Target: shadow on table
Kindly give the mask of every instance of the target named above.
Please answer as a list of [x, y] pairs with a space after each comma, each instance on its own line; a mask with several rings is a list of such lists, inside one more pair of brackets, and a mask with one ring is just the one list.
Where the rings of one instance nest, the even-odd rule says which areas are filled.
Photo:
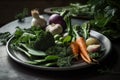
[[14, 61], [9, 57], [8, 58], [9, 63], [13, 69], [14, 70], [18, 73], [21, 74], [25, 73], [24, 74], [36, 77], [44, 77], [52, 80], [56, 79], [59, 80], [63, 79], [61, 80], [75, 80], [84, 79], [88, 79], [90, 80], [90, 78], [95, 77], [100, 77], [101, 75], [110, 74], [112, 74], [109, 72], [111, 72], [110, 70], [114, 69], [114, 66], [115, 68], [117, 61], [118, 63], [118, 57], [119, 57], [115, 49], [113, 48], [115, 47], [113, 47], [111, 52], [108, 56], [104, 61], [97, 65], [96, 65], [86, 68], [74, 70], [64, 71], [50, 71], [40, 70], [29, 68], [20, 64], [19, 64]]

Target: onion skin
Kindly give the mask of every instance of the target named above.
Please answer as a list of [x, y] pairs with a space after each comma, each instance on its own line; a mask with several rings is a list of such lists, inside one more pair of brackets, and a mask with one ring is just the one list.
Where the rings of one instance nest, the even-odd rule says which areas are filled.
[[48, 23], [49, 21], [49, 24], [55, 23], [53, 24], [60, 24], [63, 28], [63, 32], [66, 28], [66, 23], [63, 18], [63, 17], [58, 14], [52, 14], [49, 18]]

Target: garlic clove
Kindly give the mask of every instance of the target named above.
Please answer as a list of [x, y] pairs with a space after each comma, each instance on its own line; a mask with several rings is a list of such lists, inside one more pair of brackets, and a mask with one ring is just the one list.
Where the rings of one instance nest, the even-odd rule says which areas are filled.
[[50, 24], [52, 25], [48, 25], [46, 28], [46, 31], [50, 31], [49, 32], [53, 34], [51, 35], [60, 34], [63, 32], [63, 29], [61, 25], [59, 24]]

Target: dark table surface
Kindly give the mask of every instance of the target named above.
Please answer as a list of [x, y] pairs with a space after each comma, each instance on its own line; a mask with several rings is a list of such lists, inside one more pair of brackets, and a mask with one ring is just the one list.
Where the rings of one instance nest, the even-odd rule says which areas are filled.
[[[49, 0], [0, 0], [0, 6], [1, 4], [0, 9], [0, 27], [8, 22], [9, 22], [15, 19], [15, 17], [18, 13], [22, 12], [24, 8], [28, 8], [28, 10], [34, 9], [35, 8], [39, 9], [40, 14], [44, 13], [43, 9], [53, 7], [57, 7], [66, 6], [70, 4], [70, 3], [74, 3], [78, 2], [83, 3], [87, 3], [85, 2], [89, 0], [51, 0], [53, 1]], [[30, 13], [29, 14], [30, 16]]]
[[[34, 69], [24, 66], [16, 62], [12, 59], [11, 59], [7, 53], [6, 48], [6, 46], [2, 45], [0, 45], [0, 80], [120, 80], [120, 43], [120, 39], [114, 39], [116, 40], [111, 40], [112, 46], [112, 50], [111, 52], [104, 61], [100, 63], [100, 64], [85, 68], [81, 69], [66, 71], [50, 71]], [[30, 24], [29, 24], [32, 18], [31, 17], [27, 17], [23, 23], [19, 23], [17, 20], [10, 22], [9, 23], [5, 25], [0, 28], [0, 32], [4, 32], [8, 31], [12, 33], [15, 31], [15, 27], [18, 26], [28, 28], [26, 27], [30, 27]], [[74, 23], [78, 21], [76, 20], [74, 20]], [[81, 20], [81, 23], [85, 21], [83, 20]], [[48, 15], [44, 15], [47, 17], [48, 17]]]

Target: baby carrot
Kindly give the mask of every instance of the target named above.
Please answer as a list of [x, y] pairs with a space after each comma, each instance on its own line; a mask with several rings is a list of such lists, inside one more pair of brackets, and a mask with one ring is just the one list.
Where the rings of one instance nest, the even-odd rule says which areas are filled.
[[84, 58], [86, 58], [89, 62], [90, 64], [91, 60], [90, 57], [88, 53], [85, 41], [83, 37], [80, 37], [76, 39], [76, 43], [77, 43], [80, 49], [82, 54], [83, 54]]
[[[91, 63], [92, 61], [87, 50], [86, 41], [85, 43], [84, 37], [81, 37], [78, 32], [74, 27], [73, 30], [73, 31], [75, 35], [76, 41], [76, 42], [78, 45], [81, 52], [80, 55], [82, 54], [82, 56], [81, 56], [84, 60], [85, 61], [88, 63]], [[87, 26], [88, 25], [84, 26], [87, 27]]]
[[79, 47], [77, 43], [75, 42], [71, 42], [70, 45], [71, 48], [73, 53], [76, 58], [77, 59], [78, 59], [79, 49]]
[[91, 62], [87, 60], [81, 52], [80, 51], [80, 55], [83, 60], [88, 63], [89, 63]]

